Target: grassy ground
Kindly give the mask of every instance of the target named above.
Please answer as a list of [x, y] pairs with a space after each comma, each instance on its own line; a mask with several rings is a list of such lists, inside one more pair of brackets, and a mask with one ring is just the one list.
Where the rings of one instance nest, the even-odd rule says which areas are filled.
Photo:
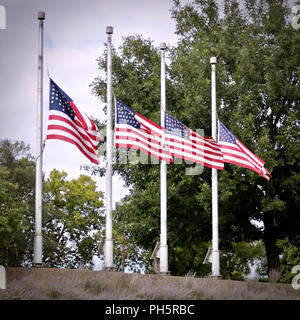
[[294, 300], [300, 300], [300, 290], [294, 290], [290, 284], [261, 283], [254, 280], [242, 281], [219, 280], [204, 278], [180, 277], [153, 275], [129, 274], [114, 272], [61, 269], [39, 268], [6, 268], [7, 282], [7, 290], [0, 290], [0, 300], [35, 300], [39, 299], [54, 300], [67, 300], [80, 299], [87, 300], [91, 299], [108, 300], [213, 300], [281, 300], [285, 299]]

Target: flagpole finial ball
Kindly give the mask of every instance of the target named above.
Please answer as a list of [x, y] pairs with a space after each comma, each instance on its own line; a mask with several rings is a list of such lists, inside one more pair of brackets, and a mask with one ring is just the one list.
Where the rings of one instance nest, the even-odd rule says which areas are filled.
[[45, 20], [45, 12], [38, 12], [38, 20]]
[[163, 42], [161, 43], [160, 44], [160, 49], [162, 50], [166, 50], [166, 44], [167, 43]]
[[106, 33], [109, 34], [113, 34], [113, 27], [111, 26], [107, 26], [106, 29]]
[[216, 64], [217, 62], [217, 58], [215, 57], [211, 57], [210, 60], [211, 65], [212, 64]]

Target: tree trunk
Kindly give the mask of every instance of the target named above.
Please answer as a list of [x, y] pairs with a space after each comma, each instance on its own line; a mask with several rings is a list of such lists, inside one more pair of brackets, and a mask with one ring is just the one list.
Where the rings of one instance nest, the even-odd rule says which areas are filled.
[[265, 226], [264, 235], [264, 242], [266, 251], [267, 261], [267, 265], [269, 278], [276, 276], [274, 273], [278, 273], [277, 274], [278, 279], [274, 279], [279, 282], [280, 276], [279, 277], [280, 271], [279, 249], [276, 245], [276, 236], [273, 223], [273, 217], [266, 217], [264, 220], [264, 228]]

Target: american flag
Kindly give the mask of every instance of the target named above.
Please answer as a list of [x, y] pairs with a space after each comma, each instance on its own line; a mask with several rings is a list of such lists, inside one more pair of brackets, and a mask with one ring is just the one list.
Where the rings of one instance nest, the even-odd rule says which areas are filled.
[[268, 180], [270, 179], [270, 175], [268, 171], [264, 167], [265, 162], [254, 154], [247, 148], [219, 121], [219, 144], [223, 154], [224, 162], [235, 164], [235, 165], [247, 168], [254, 171], [260, 175]]
[[224, 168], [222, 153], [218, 145], [212, 138], [208, 137], [203, 137], [192, 130], [176, 119], [172, 116], [165, 112], [165, 142], [173, 156], [176, 157], [193, 162], [195, 162], [211, 168], [220, 169], [220, 170]]
[[52, 139], [56, 139], [68, 142], [74, 144], [92, 163], [99, 164], [97, 148], [100, 138], [99, 131], [94, 123], [85, 113], [80, 111], [75, 105], [70, 97], [50, 78], [50, 88], [49, 113], [46, 140]]
[[167, 147], [162, 145], [162, 140], [164, 129], [160, 126], [152, 122], [131, 109], [118, 99], [115, 100], [116, 107], [115, 128], [115, 146], [118, 147], [131, 148], [140, 150], [160, 160], [170, 162], [174, 161], [169, 152]]

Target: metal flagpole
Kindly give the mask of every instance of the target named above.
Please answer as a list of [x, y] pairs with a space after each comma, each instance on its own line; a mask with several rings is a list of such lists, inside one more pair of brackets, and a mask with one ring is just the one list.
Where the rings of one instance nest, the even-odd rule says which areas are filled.
[[[160, 169], [160, 209], [161, 220], [160, 251], [160, 273], [164, 274], [168, 274], [168, 257], [167, 234], [167, 170], [166, 161], [161, 160]], [[165, 56], [166, 44], [161, 42], [160, 46], [161, 52], [161, 125], [164, 129], [165, 125], [166, 98], [165, 72]]]
[[[220, 263], [218, 241], [219, 243], [218, 236], [218, 176], [217, 169], [212, 169], [212, 277], [220, 278]], [[217, 118], [216, 107], [216, 65], [217, 61], [216, 57], [210, 57], [211, 69], [211, 92], [212, 114], [212, 119], [211, 123], [212, 137], [217, 142], [217, 133], [216, 122]]]
[[42, 161], [43, 139], [43, 127], [42, 129], [43, 121], [43, 23], [45, 19], [45, 12], [38, 12], [39, 28], [38, 60], [38, 89], [37, 93], [38, 97], [37, 102], [37, 120], [36, 157], [36, 175], [35, 210], [35, 224], [34, 247], [34, 251], [33, 266], [42, 266]]
[[113, 250], [112, 227], [112, 166], [113, 144], [112, 116], [112, 58], [111, 43], [111, 39], [113, 32], [113, 27], [109, 26], [106, 27], [107, 39], [107, 118], [106, 141], [106, 156], [107, 160], [106, 165], [106, 228], [105, 251], [105, 257], [104, 266], [106, 270], [113, 270]]

